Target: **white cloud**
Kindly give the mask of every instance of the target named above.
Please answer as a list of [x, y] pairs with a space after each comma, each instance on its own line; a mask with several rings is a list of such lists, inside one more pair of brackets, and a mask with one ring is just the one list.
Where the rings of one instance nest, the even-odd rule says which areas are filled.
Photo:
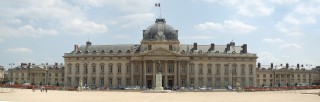
[[299, 25], [304, 24], [313, 24], [317, 22], [315, 18], [311, 17], [295, 17], [292, 15], [287, 15], [283, 20], [283, 21], [288, 23], [291, 24]]
[[280, 46], [282, 49], [300, 49], [301, 47], [301, 45], [293, 43], [287, 43]]
[[68, 31], [72, 34], [87, 34], [102, 33], [107, 31], [107, 26], [102, 24], [98, 24], [92, 21], [87, 21], [79, 19], [74, 19], [70, 21], [67, 21], [64, 25], [63, 29], [67, 30]]
[[0, 37], [0, 44], [6, 41], [5, 39]]
[[32, 52], [32, 50], [28, 48], [21, 47], [19, 48], [10, 48], [6, 50], [8, 52], [20, 54], [28, 54]]
[[262, 40], [263, 42], [270, 43], [283, 43], [284, 41], [282, 39], [278, 38], [273, 39], [271, 38], [266, 38]]
[[53, 29], [44, 29], [40, 27], [38, 28], [34, 28], [34, 27], [30, 25], [26, 25], [16, 28], [9, 27], [0, 25], [0, 29], [2, 32], [0, 35], [0, 36], [7, 37], [11, 36], [16, 37], [22, 37], [29, 36], [36, 37], [40, 37], [44, 35], [57, 35], [58, 33], [59, 32]]
[[239, 21], [227, 20], [222, 24], [213, 22], [208, 22], [201, 24], [196, 25], [195, 28], [199, 30], [215, 30], [228, 32], [239, 33], [248, 33], [252, 32], [256, 30], [256, 27], [255, 27], [251, 25], [249, 25]]

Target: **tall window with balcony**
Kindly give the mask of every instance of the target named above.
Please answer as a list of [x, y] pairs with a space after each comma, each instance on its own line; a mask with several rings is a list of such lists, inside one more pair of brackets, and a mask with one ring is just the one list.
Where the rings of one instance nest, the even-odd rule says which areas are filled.
[[147, 69], [147, 73], [152, 73], [152, 64], [148, 64]]
[[104, 65], [101, 65], [100, 68], [100, 73], [104, 73]]
[[212, 68], [210, 67], [208, 67], [208, 72], [207, 70], [209, 76], [210, 75], [212, 74]]
[[68, 65], [68, 69], [67, 73], [70, 74], [71, 74], [71, 72], [72, 66], [70, 65]]
[[171, 64], [168, 64], [168, 70], [170, 74], [174, 73], [173, 68], [173, 64], [169, 63]]
[[76, 72], [78, 75], [80, 71], [79, 70], [79, 65], [77, 65], [76, 68]]
[[225, 75], [229, 75], [229, 65], [227, 64], [223, 66], [226, 67], [224, 69], [224, 73]]
[[245, 75], [245, 65], [243, 63], [241, 66], [241, 75]]
[[194, 69], [195, 65], [194, 64], [190, 64], [190, 74], [194, 74], [195, 73]]
[[129, 73], [130, 72], [130, 68], [127, 64], [126, 69], [126, 73]]
[[121, 85], [121, 78], [118, 78], [117, 80], [117, 84], [120, 85]]
[[109, 86], [112, 86], [113, 84], [113, 78], [111, 76], [109, 79]]
[[88, 73], [88, 69], [87, 65], [84, 65], [84, 73], [88, 74], [86, 73]]
[[95, 74], [96, 72], [96, 66], [94, 66], [96, 65], [92, 66], [92, 73]]
[[101, 77], [100, 80], [100, 86], [103, 86], [104, 84], [104, 77]]
[[121, 72], [121, 65], [118, 65], [118, 71], [117, 71], [119, 75]]
[[220, 64], [216, 64], [216, 74], [219, 75], [220, 75], [221, 71], [220, 73], [220, 69], [221, 65]]
[[199, 70], [198, 68], [199, 73], [197, 74], [202, 75], [203, 75], [203, 65], [201, 64], [199, 64]]
[[109, 67], [109, 73], [113, 73], [113, 66], [111, 64]]

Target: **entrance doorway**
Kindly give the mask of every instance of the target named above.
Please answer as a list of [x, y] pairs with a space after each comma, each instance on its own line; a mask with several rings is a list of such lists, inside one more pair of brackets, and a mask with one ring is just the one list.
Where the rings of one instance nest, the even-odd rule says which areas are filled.
[[168, 80], [168, 89], [169, 89], [173, 88], [173, 80]]
[[147, 86], [150, 90], [152, 87], [152, 80], [147, 80]]

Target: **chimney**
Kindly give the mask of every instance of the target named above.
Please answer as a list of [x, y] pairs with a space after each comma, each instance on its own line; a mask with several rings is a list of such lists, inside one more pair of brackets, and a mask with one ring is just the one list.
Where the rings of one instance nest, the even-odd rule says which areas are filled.
[[286, 64], [286, 69], [290, 68], [289, 67], [289, 64], [287, 62]]
[[194, 43], [193, 45], [193, 49], [192, 47], [191, 52], [194, 52], [192, 51], [197, 50], [197, 43]]
[[209, 51], [211, 51], [215, 49], [215, 45], [216, 44], [212, 43], [211, 44]]
[[74, 45], [74, 51], [77, 51], [78, 49], [78, 45]]
[[261, 68], [261, 65], [258, 61], [258, 69]]
[[247, 44], [243, 44], [243, 46], [241, 46], [243, 50], [242, 49], [242, 53], [246, 54], [247, 52]]
[[273, 63], [271, 63], [271, 69], [273, 69]]
[[297, 63], [297, 69], [301, 68], [300, 67], [299, 63], [298, 65]]

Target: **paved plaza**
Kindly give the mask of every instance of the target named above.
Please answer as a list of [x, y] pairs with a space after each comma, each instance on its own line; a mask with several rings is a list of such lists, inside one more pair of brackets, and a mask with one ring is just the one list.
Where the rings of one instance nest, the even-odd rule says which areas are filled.
[[[1, 88], [2, 92], [0, 94], [0, 102], [319, 102], [320, 96], [311, 93], [315, 93], [320, 92], [320, 89], [312, 90], [304, 90], [282, 91], [255, 92], [184, 92], [162, 93], [150, 93], [136, 92], [114, 91], [85, 91], [81, 92], [71, 91], [64, 91], [48, 90], [47, 93], [38, 91], [34, 92], [30, 89], [18, 89], [10, 90]], [[303, 93], [308, 93], [310, 94], [301, 94]]]

